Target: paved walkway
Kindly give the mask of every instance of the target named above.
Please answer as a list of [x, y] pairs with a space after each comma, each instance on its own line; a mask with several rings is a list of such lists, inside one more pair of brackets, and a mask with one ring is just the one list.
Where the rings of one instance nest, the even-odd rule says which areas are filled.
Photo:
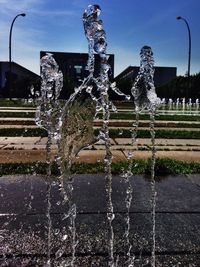
[[[52, 267], [68, 266], [71, 252], [71, 234], [69, 230], [69, 221], [66, 215], [68, 210], [67, 204], [62, 204], [62, 198], [58, 181], [54, 178], [49, 180], [45, 177], [39, 176], [5, 176], [0, 178], [0, 228], [0, 266], [46, 266], [48, 251], [50, 251]], [[174, 176], [160, 177], [160, 181], [156, 183], [157, 196], [156, 213], [156, 267], [200, 267], [200, 261], [200, 184], [198, 175], [188, 176]], [[106, 215], [106, 206], [105, 183], [104, 175], [79, 175], [74, 177], [73, 201], [77, 206], [76, 229], [76, 237], [77, 241], [75, 267], [106, 267], [108, 262], [109, 227]], [[133, 188], [133, 198], [130, 210], [130, 225], [129, 240], [132, 246], [131, 253], [135, 255], [135, 267], [149, 266], [152, 247], [151, 234], [152, 226], [150, 201], [151, 197], [151, 184], [147, 177], [139, 176], [134, 176], [130, 181]], [[119, 267], [128, 267], [126, 254], [128, 250], [127, 240], [124, 234], [127, 228], [126, 219], [126, 207], [125, 203], [127, 184], [121, 177], [113, 176], [113, 192], [112, 196], [115, 216], [113, 223], [114, 237], [114, 257], [119, 256]], [[48, 205], [47, 197], [48, 193], [48, 186], [52, 182], [50, 198], [51, 207], [50, 214], [47, 213]], [[48, 250], [48, 240], [49, 230], [51, 234], [49, 240], [50, 250]]]
[[[38, 137], [8, 137], [0, 137], [0, 163], [11, 162], [22, 162], [45, 161], [46, 157], [46, 151], [45, 153], [47, 139]], [[178, 139], [162, 139], [156, 138], [156, 143], [157, 157], [163, 158], [171, 158], [181, 160], [200, 162], [200, 140]], [[112, 145], [113, 161], [118, 161], [126, 159], [128, 151], [132, 149], [134, 150], [134, 157], [140, 159], [151, 157], [150, 146], [151, 148], [151, 140], [146, 138], [138, 139], [137, 146], [132, 147], [131, 145], [130, 138], [116, 138], [111, 140]], [[161, 121], [157, 120], [155, 124], [156, 129], [168, 129], [175, 130], [200, 131], [200, 122], [195, 122]], [[94, 162], [103, 160], [105, 153], [105, 148], [101, 141], [90, 148], [79, 153], [79, 157], [75, 161], [84, 162]], [[34, 118], [0, 118], [0, 129], [7, 128], [22, 128], [26, 129], [31, 128], [37, 128]], [[120, 128], [129, 129], [132, 125], [133, 121], [127, 120], [110, 120], [110, 128]], [[28, 108], [21, 109], [9, 108], [5, 108], [1, 107], [0, 111], [11, 111], [18, 112], [22, 111], [29, 112], [35, 112], [34, 109]], [[139, 125], [139, 129], [149, 129], [149, 120], [142, 120]], [[55, 158], [57, 151], [56, 145], [52, 145], [52, 160]], [[98, 127], [101, 123], [99, 119], [94, 122], [94, 127]]]
[[[46, 146], [47, 138], [33, 137], [0, 137], [0, 163], [11, 162], [21, 162], [46, 161]], [[192, 161], [196, 161], [200, 162], [200, 140], [176, 139], [156, 139], [157, 158], [158, 157], [162, 158], [165, 157], [182, 160]], [[118, 161], [125, 160], [129, 150], [133, 149], [134, 157], [137, 159], [147, 158], [151, 157], [151, 140], [146, 138], [142, 139], [138, 139], [137, 146], [131, 146], [131, 140], [128, 138], [116, 138], [111, 140], [113, 157], [113, 161]], [[81, 162], [91, 162], [93, 163], [99, 160], [102, 161], [105, 155], [105, 147], [103, 142], [99, 142], [88, 149], [82, 150], [77, 157], [76, 161]], [[56, 158], [57, 151], [57, 147], [54, 143], [52, 146], [52, 159]]]
[[[174, 128], [196, 128], [200, 129], [200, 122], [196, 121], [172, 121], [156, 120], [155, 123], [155, 128], [159, 127], [161, 128], [165, 127]], [[11, 118], [7, 117], [3, 118], [0, 117], [0, 124], [3, 125], [12, 125], [13, 127], [16, 125], [27, 125], [27, 126], [31, 125], [35, 125], [35, 118]], [[129, 120], [111, 119], [109, 123], [110, 128], [111, 127], [119, 127], [117, 128], [124, 127], [132, 127], [133, 123], [135, 123], [135, 120]], [[149, 127], [149, 120], [141, 120], [139, 124], [139, 127]], [[102, 124], [102, 120], [95, 120], [93, 125], [97, 127]]]

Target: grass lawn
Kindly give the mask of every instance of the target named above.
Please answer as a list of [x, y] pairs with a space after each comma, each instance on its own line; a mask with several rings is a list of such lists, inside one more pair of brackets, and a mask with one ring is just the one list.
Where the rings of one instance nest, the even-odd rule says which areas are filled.
[[[189, 174], [200, 173], [200, 163], [192, 162], [187, 162], [169, 159], [161, 159], [157, 158], [155, 166], [155, 172], [156, 176], [166, 175], [171, 174]], [[35, 162], [37, 163], [12, 163], [0, 164], [0, 176], [4, 175], [21, 174], [40, 174], [44, 175], [47, 174], [47, 163]], [[77, 163], [72, 166], [72, 173], [83, 174], [87, 174], [104, 173], [105, 166], [103, 162], [98, 162], [96, 163]], [[150, 175], [151, 165], [151, 160], [133, 160], [132, 169], [133, 174], [145, 174]], [[120, 175], [125, 170], [127, 170], [129, 162], [125, 161], [120, 161], [122, 162], [112, 163], [112, 171], [113, 175]], [[59, 169], [55, 161], [52, 165], [52, 175], [59, 175]]]

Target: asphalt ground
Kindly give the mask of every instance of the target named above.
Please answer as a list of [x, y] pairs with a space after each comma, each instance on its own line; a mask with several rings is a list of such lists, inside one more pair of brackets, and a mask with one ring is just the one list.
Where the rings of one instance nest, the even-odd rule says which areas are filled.
[[[69, 229], [69, 220], [66, 216], [69, 206], [62, 202], [63, 197], [60, 192], [59, 182], [56, 177], [32, 176], [1, 176], [0, 181], [1, 194], [0, 209], [0, 238], [1, 242], [0, 249], [0, 266], [47, 266], [49, 224], [50, 226], [50, 251], [52, 266], [68, 266], [71, 259], [71, 235]], [[188, 267], [200, 267], [200, 184], [198, 175], [186, 176], [162, 176], [156, 185], [156, 267], [171, 267], [175, 266]], [[73, 198], [72, 202], [76, 204], [77, 209], [76, 226], [76, 238], [77, 242], [75, 266], [80, 267], [99, 266], [103, 267], [108, 265], [109, 226], [106, 215], [106, 202], [105, 179], [104, 175], [80, 175], [74, 176], [73, 187]], [[132, 246], [130, 255], [135, 256], [135, 267], [150, 266], [152, 245], [151, 192], [151, 183], [148, 176], [133, 176], [130, 181], [133, 191], [133, 198], [129, 213], [130, 223], [129, 240]], [[127, 253], [129, 247], [125, 234], [127, 227], [126, 221], [127, 209], [125, 204], [127, 184], [123, 177], [113, 176], [112, 190], [112, 197], [115, 217], [112, 224], [114, 232], [114, 258], [120, 257], [118, 267], [127, 267]], [[50, 183], [51, 184], [50, 199], [50, 217], [47, 212], [49, 203], [47, 197]]]

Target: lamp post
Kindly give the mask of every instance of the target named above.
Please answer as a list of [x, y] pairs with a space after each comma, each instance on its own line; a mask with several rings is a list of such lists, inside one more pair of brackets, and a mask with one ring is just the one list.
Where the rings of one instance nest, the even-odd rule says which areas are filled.
[[189, 25], [186, 19], [180, 16], [179, 16], [175, 19], [179, 20], [183, 20], [186, 24], [188, 32], [189, 41], [189, 45], [188, 58], [188, 77], [190, 77], [190, 70], [191, 56], [191, 34]]
[[11, 99], [11, 94], [12, 84], [11, 79], [12, 81], [12, 70], [11, 55], [11, 47], [12, 31], [14, 23], [17, 18], [18, 17], [20, 16], [25, 17], [26, 15], [25, 13], [21, 13], [21, 14], [16, 15], [13, 20], [11, 24], [9, 36], [9, 95]]

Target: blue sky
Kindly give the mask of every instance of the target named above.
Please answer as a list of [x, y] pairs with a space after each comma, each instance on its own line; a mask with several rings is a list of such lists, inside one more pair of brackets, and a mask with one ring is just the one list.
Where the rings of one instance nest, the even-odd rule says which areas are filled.
[[39, 74], [39, 54], [40, 50], [45, 50], [67, 52], [88, 52], [87, 41], [84, 34], [82, 22], [82, 15], [85, 8], [90, 4], [100, 4], [102, 11], [101, 16], [107, 36], [108, 47], [106, 52], [115, 54], [115, 76], [130, 65], [136, 66], [139, 65], [139, 53], [142, 46], [147, 45], [151, 46], [154, 53], [155, 66], [172, 66], [177, 67], [178, 75], [183, 75], [187, 72], [188, 49], [188, 33], [184, 21], [176, 20], [177, 15], [186, 18], [190, 26], [192, 39], [191, 75], [200, 71], [200, 1], [198, 0], [106, 0], [100, 0], [96, 2], [84, 0], [0, 0], [0, 61], [4, 61], [8, 60], [8, 43], [10, 26], [13, 19], [18, 13], [26, 13], [26, 17], [18, 17], [13, 27], [12, 44], [12, 60]]

